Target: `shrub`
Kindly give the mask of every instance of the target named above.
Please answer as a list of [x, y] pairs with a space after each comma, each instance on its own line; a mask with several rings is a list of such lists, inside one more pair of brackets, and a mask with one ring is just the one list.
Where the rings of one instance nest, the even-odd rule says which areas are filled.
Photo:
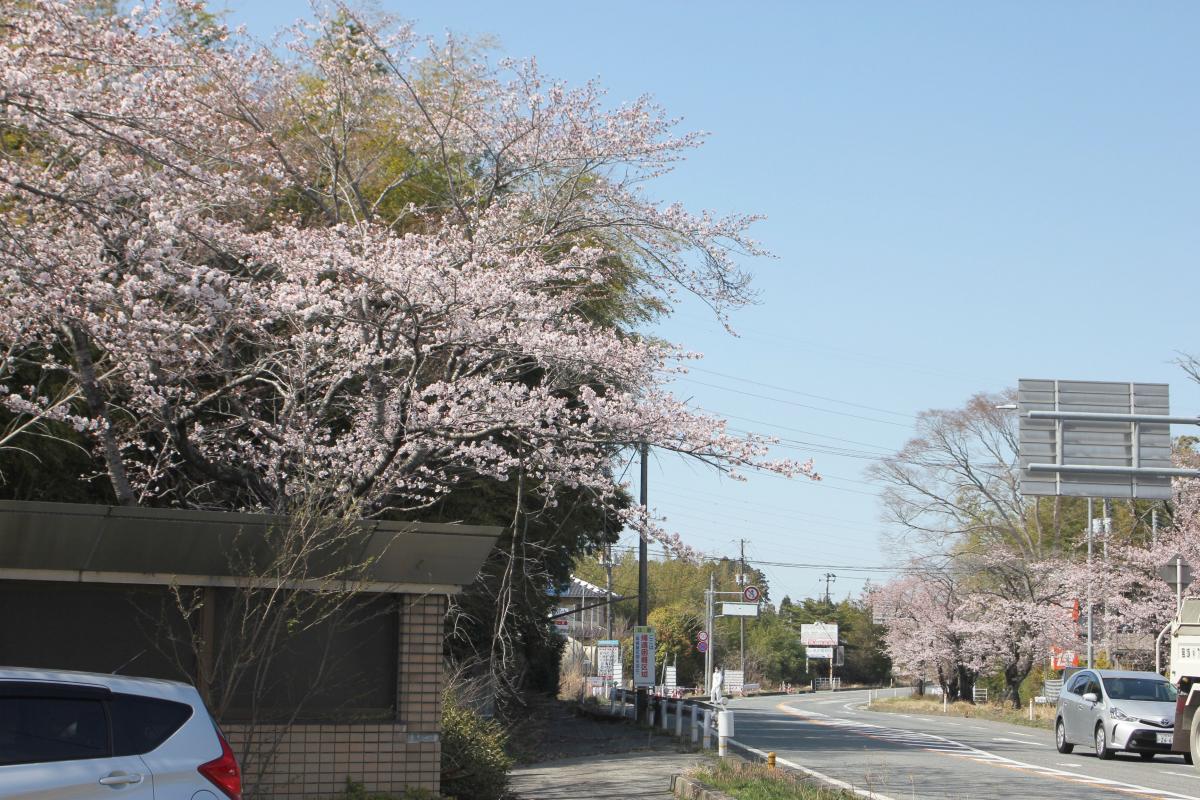
[[505, 751], [507, 737], [499, 724], [458, 703], [452, 694], [444, 697], [442, 717], [441, 790], [444, 795], [461, 800], [499, 800], [506, 794], [509, 770], [513, 762]]

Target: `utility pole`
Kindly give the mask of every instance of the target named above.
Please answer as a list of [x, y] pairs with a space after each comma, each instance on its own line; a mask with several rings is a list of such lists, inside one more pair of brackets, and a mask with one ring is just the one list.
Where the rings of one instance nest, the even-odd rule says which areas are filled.
[[[740, 553], [738, 587], [744, 589], [747, 582], [745, 571], [745, 539], [740, 539]], [[744, 673], [745, 667], [745, 617], [739, 617], [740, 639], [740, 652], [739, 667]]]
[[613, 568], [611, 544], [605, 544], [605, 560], [604, 564], [606, 572], [606, 597], [607, 603], [606, 607], [607, 639], [612, 640], [613, 636], [612, 601], [612, 574]]
[[831, 606], [830, 585], [831, 582], [836, 582], [837, 574], [829, 573], [825, 573], [824, 578], [826, 586], [825, 599], [827, 605]]
[[[648, 543], [644, 532], [639, 538], [638, 601], [638, 626], [646, 626], [648, 618]], [[640, 448], [641, 461], [640, 466], [640, 501], [643, 509], [648, 509], [648, 443], [642, 442]], [[645, 687], [637, 687], [636, 692], [636, 717], [639, 722], [645, 724], [648, 716], [648, 697]], [[651, 654], [651, 661], [655, 657]]]
[[705, 628], [708, 634], [707, 648], [705, 652], [705, 667], [704, 684], [706, 693], [711, 693], [712, 687], [712, 678], [714, 666], [715, 636], [715, 627], [713, 623], [715, 588], [715, 573], [710, 570], [710, 586], [706, 593]]
[[1089, 497], [1087, 501], [1087, 526], [1086, 530], [1087, 544], [1087, 558], [1088, 574], [1086, 604], [1087, 620], [1086, 632], [1087, 650], [1087, 668], [1093, 668], [1094, 659], [1093, 644], [1092, 595], [1092, 583], [1091, 572], [1093, 556], [1093, 536], [1092, 529], [1093, 507], [1093, 500]]

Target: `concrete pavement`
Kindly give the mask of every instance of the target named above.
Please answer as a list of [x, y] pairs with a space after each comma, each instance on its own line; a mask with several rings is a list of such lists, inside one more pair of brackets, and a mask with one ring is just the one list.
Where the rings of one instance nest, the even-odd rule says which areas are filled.
[[670, 784], [672, 774], [682, 773], [703, 762], [707, 756], [697, 753], [682, 753], [671, 750], [654, 750], [563, 759], [517, 768], [512, 773], [511, 789], [522, 800], [662, 800], [671, 799]]

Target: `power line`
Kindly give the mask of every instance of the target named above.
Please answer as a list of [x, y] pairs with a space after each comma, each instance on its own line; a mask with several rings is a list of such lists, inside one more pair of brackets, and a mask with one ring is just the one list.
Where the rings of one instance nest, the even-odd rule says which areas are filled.
[[912, 427], [906, 424], [887, 420], [881, 420], [876, 418], [814, 406], [768, 395], [749, 392], [681, 376], [675, 379], [682, 381], [759, 399], [846, 417], [904, 428]]
[[912, 419], [918, 419], [915, 415], [904, 412], [899, 412], [877, 407], [810, 393], [727, 374], [695, 366], [689, 366], [685, 368], [690, 372], [695, 371], [733, 380], [743, 383], [781, 391], [800, 396], [809, 397], [852, 407], [859, 408]]

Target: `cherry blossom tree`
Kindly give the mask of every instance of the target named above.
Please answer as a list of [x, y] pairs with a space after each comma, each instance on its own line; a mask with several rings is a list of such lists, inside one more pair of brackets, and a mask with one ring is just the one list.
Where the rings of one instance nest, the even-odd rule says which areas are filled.
[[489, 64], [454, 41], [428, 46], [407, 26], [339, 11], [293, 28], [282, 57], [218, 28], [180, 32], [156, 9], [120, 17], [88, 16], [78, 3], [34, 0], [6, 11], [7, 42], [0, 49], [0, 126], [0, 387], [8, 422], [0, 446], [20, 446], [52, 424], [70, 425], [98, 457], [118, 502], [286, 511], [290, 498], [320, 486], [330, 499], [376, 514], [426, 507], [470, 476], [512, 481], [552, 502], [560, 486], [580, 490], [645, 528], [645, 512], [621, 506], [609, 469], [614, 452], [642, 441], [729, 470], [763, 468], [789, 475], [813, 475], [811, 465], [768, 459], [768, 439], [730, 435], [723, 420], [698, 413], [660, 387], [690, 354], [613, 322], [668, 309], [677, 292], [691, 293], [723, 314], [751, 299], [736, 256], [760, 252], [746, 234], [749, 216], [721, 218], [652, 203], [641, 190], [699, 142], [697, 135], [674, 135], [672, 121], [646, 98], [609, 110], [597, 86], [574, 89], [544, 80], [532, 62]]

